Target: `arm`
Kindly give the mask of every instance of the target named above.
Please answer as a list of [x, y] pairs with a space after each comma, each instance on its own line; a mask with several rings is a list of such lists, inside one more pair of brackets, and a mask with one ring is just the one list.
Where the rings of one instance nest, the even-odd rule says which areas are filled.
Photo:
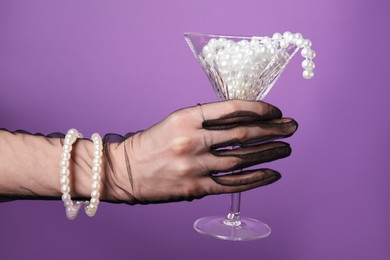
[[[59, 163], [62, 151], [62, 143], [63, 139], [19, 133], [12, 133], [5, 131], [0, 131], [0, 198], [41, 199], [60, 199], [61, 195], [60, 186], [60, 168]], [[72, 151], [71, 176], [71, 196], [77, 198], [88, 198], [90, 193], [92, 159], [93, 143], [88, 140], [78, 140], [74, 146]], [[105, 189], [102, 188], [103, 195]]]
[[[280, 173], [270, 169], [245, 170], [239, 174], [225, 174], [225, 173], [289, 156], [291, 152], [290, 146], [285, 142], [272, 141], [277, 138], [287, 137], [293, 134], [298, 126], [293, 119], [283, 118], [279, 109], [263, 102], [243, 101], [236, 100], [209, 104], [183, 109], [175, 112], [159, 123], [146, 130], [118, 142], [105, 144], [101, 191], [101, 199], [112, 202], [139, 203], [145, 204], [197, 199], [207, 195], [244, 191], [275, 182], [280, 178]], [[0, 195], [15, 195], [20, 198], [34, 198], [41, 199], [48, 198], [59, 199], [61, 194], [59, 180], [59, 164], [61, 152], [61, 139], [10, 133], [0, 130]], [[88, 140], [78, 140], [72, 149], [71, 177], [71, 195], [75, 198], [88, 198], [91, 191], [92, 142]], [[231, 150], [231, 145], [237, 149]]]

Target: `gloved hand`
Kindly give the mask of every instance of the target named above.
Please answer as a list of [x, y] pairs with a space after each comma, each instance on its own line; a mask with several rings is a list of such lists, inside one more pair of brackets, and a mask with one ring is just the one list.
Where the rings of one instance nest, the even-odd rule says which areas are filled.
[[295, 120], [288, 118], [283, 118], [280, 110], [272, 105], [258, 101], [231, 100], [227, 101], [205, 104], [179, 110], [173, 113], [159, 123], [146, 130], [122, 139], [114, 135], [107, 135], [105, 139], [107, 143], [105, 147], [105, 153], [107, 160], [105, 188], [108, 200], [112, 202], [124, 202], [130, 204], [143, 204], [168, 202], [198, 199], [211, 194], [231, 193], [244, 191], [273, 183], [282, 177], [279, 173], [271, 169], [243, 170], [241, 169], [290, 156], [291, 150], [289, 144], [274, 140], [291, 136], [296, 130], [298, 126]]

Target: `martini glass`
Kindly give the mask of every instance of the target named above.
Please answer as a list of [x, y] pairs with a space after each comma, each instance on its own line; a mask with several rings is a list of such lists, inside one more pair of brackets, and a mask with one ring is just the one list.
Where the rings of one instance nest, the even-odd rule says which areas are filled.
[[[207, 76], [220, 100], [240, 99], [245, 100], [262, 100], [268, 93], [291, 59], [299, 49], [297, 45], [286, 42], [282, 43], [267, 37], [249, 37], [227, 36], [192, 33], [185, 33], [185, 39]], [[241, 197], [241, 193], [232, 193], [230, 201], [230, 210], [228, 214], [224, 216], [211, 216], [198, 219], [194, 224], [194, 229], [202, 234], [211, 236], [219, 239], [240, 241], [264, 238], [270, 235], [271, 231], [270, 227], [266, 224], [258, 220], [250, 218], [242, 217], [240, 213]]]

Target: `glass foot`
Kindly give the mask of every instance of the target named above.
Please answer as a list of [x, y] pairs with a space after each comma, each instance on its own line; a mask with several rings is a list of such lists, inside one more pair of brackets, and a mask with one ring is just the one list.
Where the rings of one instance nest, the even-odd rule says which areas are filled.
[[224, 240], [241, 241], [254, 240], [264, 238], [271, 234], [271, 229], [267, 224], [263, 223], [258, 220], [254, 219], [241, 217], [239, 224], [233, 223], [228, 219], [224, 216], [209, 216], [211, 217], [206, 217], [196, 220], [193, 226], [196, 231], [202, 234]]

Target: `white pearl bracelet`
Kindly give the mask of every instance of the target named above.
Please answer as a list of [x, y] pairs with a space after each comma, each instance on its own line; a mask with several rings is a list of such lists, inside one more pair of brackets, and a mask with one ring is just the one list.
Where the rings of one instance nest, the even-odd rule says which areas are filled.
[[82, 138], [82, 135], [75, 129], [70, 129], [65, 136], [62, 154], [60, 164], [60, 170], [61, 178], [60, 178], [62, 197], [66, 211], [66, 215], [69, 220], [75, 219], [82, 204], [84, 204], [85, 211], [87, 215], [91, 217], [95, 215], [98, 207], [100, 194], [99, 190], [101, 177], [100, 178], [103, 150], [102, 140], [98, 133], [93, 134], [91, 138], [94, 144], [94, 156], [92, 170], [92, 185], [91, 200], [83, 202], [79, 201], [73, 202], [71, 199], [69, 182], [70, 184], [69, 176], [70, 172], [69, 168], [71, 155], [72, 145], [76, 142], [77, 138]]
[[87, 205], [85, 209], [86, 213], [89, 217], [93, 217], [96, 213], [98, 207], [100, 194], [99, 189], [100, 191], [100, 184], [101, 176], [100, 176], [102, 169], [101, 167], [102, 163], [103, 147], [102, 140], [99, 134], [95, 133], [91, 136], [91, 138], [94, 144], [94, 156], [92, 170], [93, 174], [92, 177], [92, 181], [91, 190], [92, 188], [91, 197], [91, 201], [90, 199], [89, 205]]

